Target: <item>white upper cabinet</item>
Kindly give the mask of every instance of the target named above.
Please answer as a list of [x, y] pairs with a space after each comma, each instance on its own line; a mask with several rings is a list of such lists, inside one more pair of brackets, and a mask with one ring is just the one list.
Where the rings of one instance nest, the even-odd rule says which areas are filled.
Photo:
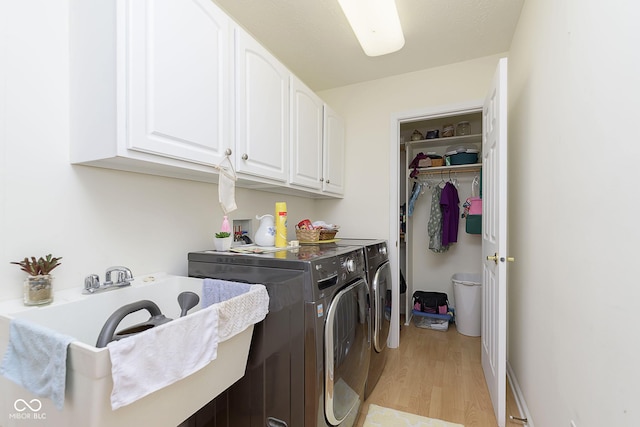
[[292, 76], [291, 81], [291, 147], [290, 180], [291, 184], [318, 190], [322, 190], [322, 176], [323, 152], [322, 148], [323, 132], [323, 101], [296, 77]]
[[289, 123], [289, 71], [273, 56], [247, 33], [239, 27], [235, 29], [235, 82], [236, 86], [235, 101], [236, 137], [235, 163], [238, 172], [278, 181], [286, 182], [288, 177]]
[[128, 128], [126, 136], [127, 148], [207, 164], [217, 164], [222, 160], [225, 151], [229, 146], [229, 127], [230, 19], [209, 0], [129, 0], [127, 4], [125, 61], [128, 80], [126, 107]]
[[70, 106], [72, 162], [140, 172], [194, 179], [215, 180], [211, 166], [220, 163], [230, 145], [231, 120], [230, 115], [231, 20], [209, 0], [127, 0], [90, 2], [70, 0], [70, 65], [71, 87]]
[[70, 159], [72, 163], [207, 182], [218, 182], [217, 166], [228, 156], [237, 173], [236, 186], [310, 197], [340, 197], [343, 191], [342, 123], [335, 117], [323, 118], [323, 102], [293, 75], [288, 69], [210, 0], [69, 0], [70, 138]]
[[345, 169], [345, 163], [344, 159], [345, 153], [345, 127], [343, 119], [329, 107], [325, 103], [324, 110], [324, 136], [323, 147], [324, 151], [323, 182], [323, 192], [340, 196], [344, 194], [345, 185], [344, 181]]

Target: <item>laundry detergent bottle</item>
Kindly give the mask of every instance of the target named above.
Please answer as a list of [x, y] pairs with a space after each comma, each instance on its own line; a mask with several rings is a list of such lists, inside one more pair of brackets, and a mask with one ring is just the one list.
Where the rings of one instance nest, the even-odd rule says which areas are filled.
[[285, 202], [277, 202], [275, 205], [275, 225], [276, 229], [275, 242], [275, 246], [280, 248], [288, 246], [287, 241], [287, 208]]

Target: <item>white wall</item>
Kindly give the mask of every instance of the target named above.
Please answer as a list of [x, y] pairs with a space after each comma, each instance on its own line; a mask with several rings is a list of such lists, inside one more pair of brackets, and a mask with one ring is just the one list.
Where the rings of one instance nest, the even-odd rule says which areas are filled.
[[539, 0], [525, 3], [510, 51], [509, 66], [509, 218], [509, 252], [517, 261], [509, 266], [509, 358], [536, 426], [567, 427], [572, 419], [578, 427], [640, 426], [640, 365], [637, 360], [640, 349], [640, 292], [636, 272], [640, 234], [637, 220], [640, 146], [638, 137], [640, 56], [638, 52], [640, 8], [636, 3], [621, 1]]
[[[57, 289], [81, 287], [86, 274], [97, 273], [103, 278], [105, 269], [113, 264], [129, 266], [135, 275], [164, 271], [175, 274], [187, 274], [187, 251], [213, 248], [213, 234], [219, 230], [223, 214], [219, 205], [216, 185], [72, 165], [69, 161], [69, 96], [67, 2], [2, 0], [0, 4], [0, 278], [0, 300], [21, 297], [21, 287], [25, 274], [8, 262], [20, 260], [26, 256], [41, 256], [50, 253], [63, 257], [61, 266], [54, 270]], [[287, 201], [289, 214], [289, 235], [294, 236], [294, 220], [312, 216], [315, 202], [309, 199], [285, 196], [265, 192], [238, 190], [236, 198], [239, 209], [230, 215], [230, 219], [252, 219], [256, 214], [273, 213], [275, 201]], [[258, 224], [254, 219], [254, 232]]]
[[320, 92], [320, 96], [346, 120], [346, 190], [344, 199], [339, 201], [319, 202], [320, 214], [333, 217], [351, 233], [351, 237], [361, 237], [388, 238], [389, 216], [388, 204], [391, 197], [395, 201], [395, 194], [390, 194], [389, 179], [390, 122], [393, 114], [412, 110], [460, 103], [476, 99], [483, 99], [499, 57], [505, 55], [498, 55], [446, 66], [430, 69]]

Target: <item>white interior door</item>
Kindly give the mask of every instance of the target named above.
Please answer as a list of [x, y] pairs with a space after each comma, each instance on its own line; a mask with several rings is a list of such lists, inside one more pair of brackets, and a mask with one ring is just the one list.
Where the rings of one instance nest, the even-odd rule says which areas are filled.
[[483, 204], [482, 245], [483, 267], [481, 352], [483, 369], [499, 427], [505, 427], [506, 397], [506, 277], [507, 187], [507, 58], [502, 58], [499, 63], [483, 108]]

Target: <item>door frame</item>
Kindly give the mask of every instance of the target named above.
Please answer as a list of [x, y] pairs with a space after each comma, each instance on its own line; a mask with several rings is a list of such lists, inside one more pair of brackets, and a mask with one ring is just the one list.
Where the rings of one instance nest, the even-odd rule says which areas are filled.
[[[391, 114], [390, 123], [389, 164], [389, 197], [390, 201], [389, 208], [389, 248], [388, 252], [392, 278], [392, 307], [390, 331], [388, 346], [395, 349], [399, 346], [400, 332], [400, 243], [399, 239], [400, 225], [399, 221], [400, 213], [400, 172], [399, 141], [401, 124], [408, 122], [433, 118], [444, 115], [463, 113], [469, 110], [482, 110], [484, 105], [484, 98], [447, 105], [432, 106]], [[409, 294], [411, 289], [407, 283], [408, 287], [405, 295]]]

